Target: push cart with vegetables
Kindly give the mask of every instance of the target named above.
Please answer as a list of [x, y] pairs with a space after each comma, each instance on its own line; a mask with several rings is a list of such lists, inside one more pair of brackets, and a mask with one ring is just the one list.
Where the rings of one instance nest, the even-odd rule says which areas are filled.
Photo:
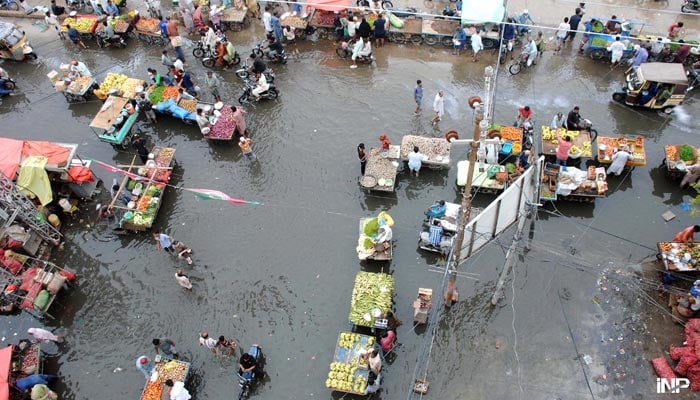
[[21, 341], [16, 345], [9, 345], [0, 351], [0, 370], [4, 376], [4, 381], [1, 385], [6, 385], [6, 399], [22, 398], [23, 394], [18, 392], [15, 383], [17, 380], [31, 375], [43, 373], [43, 362], [40, 342], [33, 343], [26, 339]]
[[364, 395], [369, 374], [369, 368], [366, 361], [363, 357], [364, 353], [372, 352], [375, 342], [375, 337], [349, 332], [340, 332], [336, 343], [334, 355], [332, 361], [329, 366], [330, 370], [325, 384], [327, 388], [337, 391], [360, 395]]
[[236, 128], [236, 123], [233, 117], [233, 113], [231, 106], [220, 103], [214, 104], [214, 114], [210, 118], [211, 125], [209, 133], [205, 135], [203, 135], [206, 139], [214, 141], [231, 141], [234, 136]]
[[666, 166], [665, 171], [668, 178], [672, 180], [679, 180], [683, 178], [687, 172], [688, 167], [698, 162], [698, 149], [695, 147], [688, 144], [678, 144], [674, 145], [665, 145], [665, 157], [662, 164]]
[[159, 26], [159, 20], [154, 18], [140, 17], [135, 19], [134, 28], [134, 33], [138, 39], [148, 44], [154, 44], [159, 46], [163, 46], [167, 44], [166, 39], [162, 35]]
[[700, 245], [695, 243], [659, 242], [657, 245], [659, 252], [656, 257], [663, 263], [666, 270], [680, 272], [695, 272], [700, 271]]
[[154, 369], [152, 375], [146, 382], [141, 396], [141, 400], [161, 400], [165, 387], [165, 382], [169, 379], [175, 382], [180, 381], [186, 383], [191, 368], [191, 364], [188, 362], [166, 358], [161, 355], [156, 355]]
[[[592, 135], [590, 131], [567, 131], [560, 127], [560, 135], [563, 139], [567, 136], [571, 138], [572, 146], [569, 152], [569, 157], [573, 159], [591, 159], [593, 155], [592, 148], [592, 143], [596, 138]], [[556, 159], [556, 153], [558, 146], [558, 141], [556, 131], [547, 126], [543, 125], [541, 129], [540, 146], [541, 152], [548, 160], [553, 161]]]
[[138, 107], [132, 107], [128, 99], [121, 97], [113, 96], [109, 96], [89, 125], [93, 132], [101, 141], [109, 143], [115, 147], [121, 147], [123, 150], [129, 147], [132, 134], [131, 130], [139, 115]]
[[309, 23], [307, 24], [317, 29], [320, 38], [333, 37], [334, 31], [335, 30], [334, 23], [335, 15], [332, 11], [328, 11], [315, 9], [310, 12], [309, 17]]
[[59, 72], [53, 71], [48, 75], [56, 91], [61, 92], [69, 103], [86, 102], [93, 89], [97, 87], [96, 80], [91, 77], [80, 77], [71, 79], [64, 73], [62, 78], [58, 76]]
[[423, 23], [422, 19], [414, 18], [408, 18], [404, 20], [403, 28], [398, 28], [393, 25], [390, 25], [389, 30], [389, 35], [388, 37], [390, 41], [401, 44], [410, 43], [417, 45], [421, 44], [423, 41], [422, 31]]
[[512, 155], [517, 156], [523, 151], [523, 131], [519, 128], [511, 126], [506, 126], [494, 125], [489, 128], [489, 138], [500, 138], [501, 143], [499, 154], [499, 158], [507, 158]]
[[593, 203], [596, 198], [605, 197], [608, 189], [606, 169], [602, 167], [589, 166], [585, 171], [574, 167], [567, 167], [564, 169], [559, 165], [546, 162], [543, 173], [539, 196], [541, 201], [552, 201], [561, 200]]
[[414, 146], [419, 147], [419, 152], [425, 156], [422, 164], [430, 168], [441, 169], [445, 169], [449, 168], [451, 143], [443, 138], [426, 137], [414, 135], [405, 135], [402, 139], [400, 150], [400, 156], [402, 160], [408, 160], [408, 155], [413, 152]]
[[[493, 194], [497, 194], [501, 192], [507, 187], [508, 175], [505, 165], [484, 163], [483, 172], [477, 165], [474, 170], [471, 186], [473, 192]], [[456, 183], [458, 187], [465, 188], [468, 178], [469, 160], [458, 161], [457, 167], [458, 169]]]
[[367, 162], [364, 176], [360, 180], [361, 187], [370, 191], [387, 192], [393, 192], [395, 187], [395, 183], [397, 172], [399, 165], [398, 160], [400, 156], [400, 146], [396, 145], [392, 145], [389, 150], [383, 150], [375, 148], [371, 148], [367, 155]]
[[237, 9], [232, 7], [226, 9], [221, 13], [220, 17], [220, 21], [223, 29], [227, 29], [236, 32], [241, 30], [249, 25], [249, 21], [247, 17], [248, 8]]
[[305, 19], [297, 15], [292, 15], [288, 12], [280, 16], [280, 23], [282, 27], [291, 27], [295, 29], [295, 35], [297, 38], [304, 39], [306, 36], [306, 32], [309, 22], [309, 14]]
[[633, 159], [626, 162], [626, 167], [632, 168], [646, 165], [645, 146], [645, 141], [643, 137], [627, 137], [629, 138], [621, 137], [616, 138], [610, 137], [599, 137], [597, 139], [597, 162], [601, 164], [611, 164], [613, 155], [621, 148], [625, 145], [629, 146]]
[[[388, 261], [392, 259], [393, 255], [393, 240], [389, 242], [389, 247], [385, 249], [382, 243], [375, 243], [373, 238], [378, 232], [378, 218], [361, 218], [359, 224], [359, 232], [358, 245], [356, 249], [359, 259], [362, 260]], [[390, 225], [393, 225], [393, 220]]]
[[60, 32], [67, 33], [68, 29], [67, 26], [69, 25], [77, 30], [80, 34], [83, 39], [93, 39], [95, 30], [96, 30], [98, 23], [98, 18], [94, 15], [77, 15], [74, 17], [68, 17], [64, 19], [60, 28]]
[[383, 273], [357, 272], [350, 305], [349, 322], [356, 326], [372, 328], [386, 329], [387, 325], [387, 321], [384, 317], [387, 312], [391, 310], [394, 287], [394, 278], [390, 275]]
[[422, 27], [421, 29], [424, 43], [431, 46], [441, 43], [444, 47], [453, 47], [453, 38], [457, 30], [460, 26], [460, 21], [457, 19], [448, 20], [442, 19], [422, 19]]

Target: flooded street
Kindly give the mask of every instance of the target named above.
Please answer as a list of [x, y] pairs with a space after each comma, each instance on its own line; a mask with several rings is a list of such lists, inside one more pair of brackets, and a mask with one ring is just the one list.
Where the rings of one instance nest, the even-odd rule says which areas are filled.
[[[83, 203], [80, 215], [64, 223], [65, 249], [52, 252], [56, 263], [78, 270], [77, 286], [51, 309], [57, 318], [45, 322], [67, 336], [64, 344], [49, 346], [51, 368], [58, 368], [60, 394], [66, 399], [139, 398], [145, 381], [133, 364], [138, 356], [153, 354], [152, 338], [169, 336], [194, 370], [188, 388], [196, 399], [225, 399], [237, 391], [234, 359], [218, 358], [197, 345], [199, 331], [235, 338], [241, 348], [262, 344], [268, 377], [252, 394], [251, 399], [353, 398], [323, 387], [339, 330], [351, 329], [347, 320], [354, 277], [359, 270], [390, 272], [396, 280], [395, 313], [404, 323], [397, 331], [399, 346], [384, 371], [383, 389], [375, 399], [407, 399], [415, 375], [430, 380], [429, 397], [439, 399], [510, 399], [655, 398], [655, 375], [648, 360], [683, 342], [682, 330], [653, 301], [654, 274], [647, 272], [658, 243], [694, 222], [680, 204], [691, 200], [692, 190], [682, 191], [659, 170], [666, 143], [697, 143], [697, 102], [691, 97], [670, 116], [613, 103], [611, 95], [623, 83], [623, 71], [564, 50], [564, 57], [548, 52], [537, 66], [512, 77], [503, 66], [498, 68], [493, 123], [512, 124], [519, 104], [534, 108], [537, 128], [577, 105], [602, 136], [644, 136], [647, 141], [647, 165], [609, 180], [609, 195], [593, 204], [565, 203], [545, 204], [520, 247], [517, 263], [507, 282], [504, 301], [494, 308], [489, 304], [514, 228], [509, 230], [461, 266], [461, 271], [475, 274], [457, 278], [461, 301], [448, 312], [440, 307], [436, 335], [412, 329], [413, 303], [419, 286], [441, 292], [443, 260], [416, 249], [424, 211], [435, 199], [462, 202], [455, 183], [457, 161], [466, 158], [466, 145], [452, 146], [450, 171], [422, 170], [419, 178], [410, 177], [405, 167], [398, 175], [396, 195], [364, 194], [357, 182], [361, 170], [354, 150], [360, 141], [373, 148], [384, 131], [397, 144], [405, 133], [439, 137], [455, 128], [463, 138], [472, 134], [473, 117], [466, 98], [483, 93], [483, 68], [496, 62], [496, 54], [487, 50], [476, 64], [441, 47], [387, 45], [375, 51], [377, 65], [350, 70], [348, 60], [336, 58], [333, 43], [322, 39], [287, 47], [291, 59], [286, 66], [274, 66], [280, 99], [248, 107], [247, 122], [260, 163], [248, 163], [234, 143], [208, 143], [196, 128], [159, 114], [157, 126], [140, 119], [135, 128], [153, 144], [177, 148], [172, 186], [219, 190], [236, 198], [264, 203], [258, 206], [201, 200], [190, 193], [168, 187], [155, 226], [194, 249], [192, 268], [157, 250], [151, 235], [116, 236], [104, 224], [95, 224], [96, 204], [109, 202], [107, 190], [93, 202]], [[28, 20], [20, 20], [40, 57], [30, 64], [1, 64], [19, 84], [21, 94], [0, 103], [3, 136], [80, 144], [80, 155], [113, 165], [130, 163], [133, 155], [100, 142], [88, 126], [102, 102], [69, 105], [52, 87], [45, 74], [73, 58], [83, 61], [100, 81], [108, 71], [146, 79], [146, 67], [160, 68], [160, 48], [146, 46], [132, 39], [127, 50], [97, 50], [95, 45], [79, 53], [49, 30], [43, 33]], [[375, 215], [385, 210], [396, 220], [394, 258], [390, 264], [360, 264], [355, 253], [359, 218]], [[26, 314], [0, 318], [0, 335], [10, 341], [39, 322]], [[221, 94], [226, 103], [235, 105], [243, 84], [232, 72], [216, 71], [225, 81]], [[244, 55], [263, 34], [257, 23], [253, 30], [228, 35]], [[436, 129], [430, 123], [432, 98], [444, 89], [446, 116]], [[424, 114], [414, 117], [412, 91], [417, 78], [424, 81]], [[184, 293], [173, 278], [178, 266], [190, 275], [195, 290]], [[189, 50], [185, 49], [196, 83], [202, 86], [205, 70]], [[477, 193], [473, 203], [483, 208], [495, 197]], [[109, 185], [118, 175], [96, 168], [97, 175]], [[665, 224], [660, 214], [671, 209], [678, 217]], [[673, 398], [691, 398], [689, 391]]]

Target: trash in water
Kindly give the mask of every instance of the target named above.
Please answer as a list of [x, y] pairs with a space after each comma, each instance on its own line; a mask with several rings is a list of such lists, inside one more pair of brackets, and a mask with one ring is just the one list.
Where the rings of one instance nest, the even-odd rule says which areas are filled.
[[583, 357], [583, 361], [584, 361], [586, 365], [590, 365], [592, 362], [592, 357], [589, 355], [584, 355]]

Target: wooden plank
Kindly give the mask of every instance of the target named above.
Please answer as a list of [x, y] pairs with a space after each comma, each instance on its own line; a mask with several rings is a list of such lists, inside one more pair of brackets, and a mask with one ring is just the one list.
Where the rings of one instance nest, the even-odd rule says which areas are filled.
[[108, 107], [100, 109], [90, 124], [90, 127], [98, 129], [108, 130], [113, 125], [115, 120], [124, 108], [128, 101], [128, 99], [115, 96], [109, 96], [105, 103], [106, 104], [110, 104]]

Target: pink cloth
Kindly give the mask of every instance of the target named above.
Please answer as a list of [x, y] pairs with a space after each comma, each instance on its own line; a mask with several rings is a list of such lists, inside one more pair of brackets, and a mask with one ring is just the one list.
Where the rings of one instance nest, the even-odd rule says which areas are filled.
[[564, 161], [566, 161], [568, 158], [569, 151], [573, 143], [568, 141], [564, 140], [559, 133], [557, 133], [558, 145], [558, 147], [556, 155], [557, 159]]
[[380, 339], [380, 344], [382, 349], [384, 353], [388, 353], [393, 347], [393, 346], [396, 336], [393, 330], [390, 330], [387, 332], [387, 336]]
[[42, 340], [59, 341], [59, 338], [51, 332], [40, 328], [31, 328], [26, 332], [38, 340]]

